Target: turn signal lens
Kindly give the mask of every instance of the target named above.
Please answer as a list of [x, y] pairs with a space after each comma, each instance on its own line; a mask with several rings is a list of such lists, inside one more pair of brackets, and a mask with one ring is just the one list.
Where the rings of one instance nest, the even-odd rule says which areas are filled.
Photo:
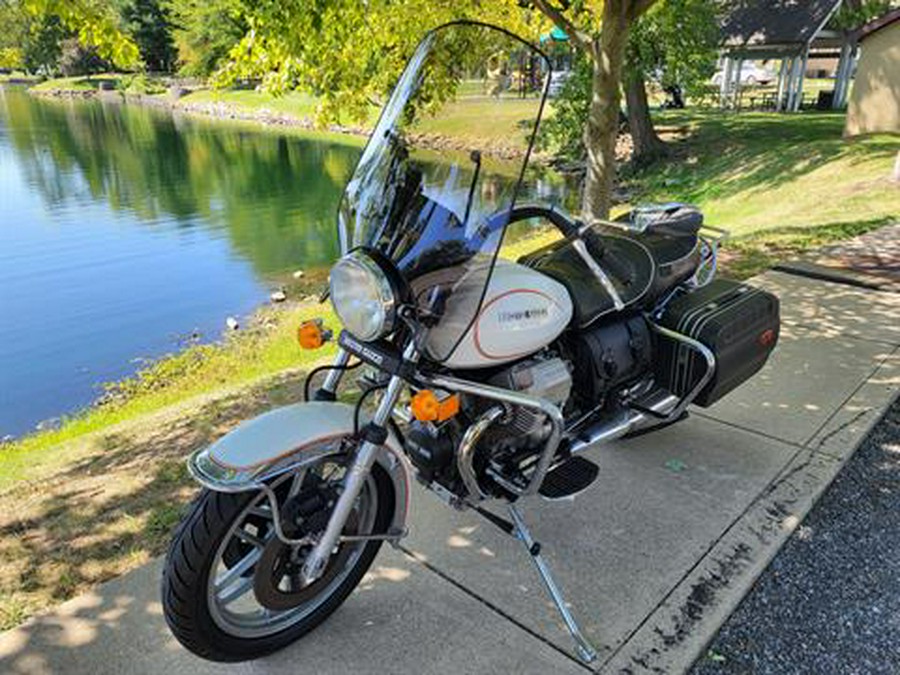
[[438, 414], [438, 421], [442, 422], [454, 416], [459, 412], [460, 404], [458, 395], [454, 394], [440, 400]]
[[412, 397], [410, 405], [412, 413], [416, 420], [423, 422], [442, 422], [456, 415], [459, 411], [459, 397], [454, 394], [441, 399], [431, 390], [421, 390]]
[[427, 421], [437, 421], [440, 403], [433, 391], [427, 390], [421, 390], [412, 397], [410, 405], [412, 413], [416, 420], [424, 422]]
[[330, 332], [323, 329], [321, 319], [303, 322], [298, 329], [297, 338], [300, 345], [303, 349], [319, 349], [330, 337]]

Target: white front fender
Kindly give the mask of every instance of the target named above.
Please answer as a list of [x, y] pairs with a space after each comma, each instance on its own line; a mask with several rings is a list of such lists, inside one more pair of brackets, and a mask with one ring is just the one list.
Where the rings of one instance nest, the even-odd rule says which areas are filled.
[[[203, 486], [218, 492], [239, 492], [257, 489], [265, 482], [276, 476], [301, 467], [325, 456], [335, 454], [341, 450], [341, 442], [354, 432], [354, 408], [346, 404], [333, 402], [308, 402], [275, 409], [243, 423], [211, 445], [193, 454], [188, 461], [189, 472]], [[409, 499], [409, 468], [400, 443], [393, 432], [389, 430], [387, 441], [380, 449], [376, 461], [389, 475], [394, 485], [395, 505], [392, 531], [404, 531]]]

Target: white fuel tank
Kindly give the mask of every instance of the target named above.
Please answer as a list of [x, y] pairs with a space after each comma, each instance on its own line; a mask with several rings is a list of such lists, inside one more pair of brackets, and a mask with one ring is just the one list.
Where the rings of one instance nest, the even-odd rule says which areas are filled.
[[[498, 259], [479, 313], [446, 363], [450, 368], [479, 368], [495, 366], [527, 356], [546, 346], [561, 334], [571, 319], [573, 311], [572, 301], [565, 287], [556, 281], [532, 269], [516, 263]], [[472, 307], [478, 304], [483, 287], [485, 269], [476, 269], [467, 273], [458, 283], [449, 299], [442, 320], [429, 333], [426, 347], [433, 358], [442, 359], [453, 346], [472, 318]]]

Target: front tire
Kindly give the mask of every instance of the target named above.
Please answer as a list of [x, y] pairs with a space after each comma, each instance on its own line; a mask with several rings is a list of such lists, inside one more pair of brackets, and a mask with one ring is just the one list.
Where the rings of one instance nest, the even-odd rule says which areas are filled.
[[[223, 593], [235, 594], [245, 586], [244, 594], [225, 604], [251, 604], [256, 563], [263, 557], [263, 542], [275, 539], [274, 528], [264, 525], [265, 497], [261, 492], [225, 493], [203, 490], [176, 532], [166, 557], [162, 580], [162, 601], [165, 619], [174, 636], [186, 649], [207, 660], [225, 662], [252, 660], [274, 652], [297, 640], [327, 619], [346, 599], [362, 578], [374, 559], [382, 542], [378, 540], [341, 545], [332, 558], [341, 560], [346, 566], [334, 574], [301, 605], [281, 612], [260, 607], [258, 622], [242, 622], [226, 617], [216, 586], [218, 569], [225, 569], [224, 576], [233, 578], [234, 592], [229, 586]], [[365, 519], [365, 534], [387, 532], [393, 513], [393, 485], [384, 470], [375, 465], [360, 500], [367, 499], [372, 511]], [[343, 547], [352, 547], [348, 554]]]

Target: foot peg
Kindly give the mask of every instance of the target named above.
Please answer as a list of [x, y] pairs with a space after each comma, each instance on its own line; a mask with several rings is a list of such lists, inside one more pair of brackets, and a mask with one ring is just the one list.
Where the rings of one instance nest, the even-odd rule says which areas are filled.
[[547, 473], [538, 491], [540, 495], [549, 500], [557, 500], [575, 496], [589, 487], [595, 480], [599, 472], [599, 467], [591, 461], [579, 456], [573, 456]]

